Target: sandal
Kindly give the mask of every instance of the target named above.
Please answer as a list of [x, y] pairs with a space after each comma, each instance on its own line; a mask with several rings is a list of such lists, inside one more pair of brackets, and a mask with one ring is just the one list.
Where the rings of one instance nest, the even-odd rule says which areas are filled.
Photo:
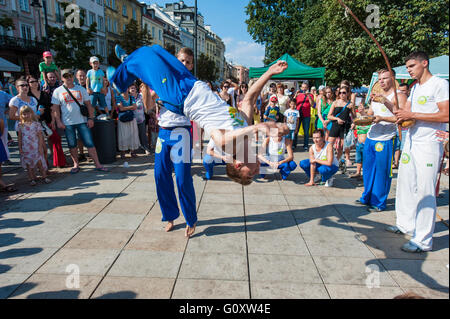
[[80, 170], [80, 168], [78, 167], [75, 168], [75, 167], [71, 169], [70, 172], [72, 174], [77, 174]]
[[36, 186], [37, 184], [35, 180], [31, 180], [30, 183], [31, 186]]
[[5, 187], [1, 189], [0, 188], [0, 192], [10, 193], [15, 192], [18, 190], [12, 186], [7, 186]]
[[95, 168], [96, 171], [105, 172], [109, 172], [109, 170], [103, 166], [99, 168]]

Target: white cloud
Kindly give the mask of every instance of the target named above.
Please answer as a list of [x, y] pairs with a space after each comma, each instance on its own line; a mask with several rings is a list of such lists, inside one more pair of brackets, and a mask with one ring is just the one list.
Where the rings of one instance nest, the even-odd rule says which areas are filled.
[[228, 37], [223, 39], [226, 46], [226, 51], [225, 56], [228, 62], [232, 62], [234, 64], [239, 64], [248, 67], [262, 67], [265, 53], [265, 47], [254, 42], [242, 41], [238, 41], [230, 37]]

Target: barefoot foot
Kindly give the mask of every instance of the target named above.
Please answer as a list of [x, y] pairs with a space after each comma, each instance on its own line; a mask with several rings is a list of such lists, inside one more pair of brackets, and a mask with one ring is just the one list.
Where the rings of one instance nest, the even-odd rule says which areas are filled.
[[185, 232], [185, 236], [189, 238], [194, 234], [196, 226], [196, 225], [195, 223], [193, 227], [187, 226]]
[[304, 185], [306, 186], [313, 186], [317, 185], [313, 182], [308, 182], [308, 183]]
[[173, 221], [169, 221], [165, 228], [166, 233], [167, 232], [170, 232], [174, 227], [174, 223]]

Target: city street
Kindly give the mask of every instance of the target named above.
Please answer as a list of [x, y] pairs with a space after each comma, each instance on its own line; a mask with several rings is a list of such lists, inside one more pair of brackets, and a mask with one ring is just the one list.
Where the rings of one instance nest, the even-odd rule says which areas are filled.
[[[387, 299], [411, 291], [427, 298], [449, 298], [449, 229], [437, 219], [432, 253], [408, 254], [399, 250], [408, 238], [386, 232], [384, 227], [395, 224], [394, 198], [396, 181], [394, 177], [387, 210], [380, 213], [367, 213], [366, 208], [353, 204], [363, 190], [362, 183], [337, 173], [334, 187], [306, 187], [307, 177], [298, 167], [285, 182], [278, 175], [268, 180], [259, 179], [246, 188], [227, 180], [223, 165], [215, 169], [216, 177], [209, 182], [202, 179], [203, 167], [199, 162], [192, 166], [199, 219], [194, 237], [184, 238], [185, 225], [183, 216], [176, 220], [175, 229], [168, 234], [164, 230], [153, 175], [153, 156], [141, 156], [136, 159], [127, 158], [129, 168], [123, 167], [123, 159], [107, 166], [111, 171], [107, 173], [95, 171], [92, 162], [83, 165], [80, 173], [71, 176], [66, 169], [53, 171], [51, 184], [38, 183], [35, 187], [28, 186], [24, 171], [18, 167], [18, 154], [14, 152], [12, 160], [15, 165], [3, 167], [5, 181], [15, 181], [19, 191], [8, 197], [0, 193], [0, 298], [118, 298], [279, 299], [338, 299], [342, 298]], [[438, 214], [448, 222], [449, 178], [442, 175]], [[295, 152], [296, 163], [308, 155], [304, 152]]]

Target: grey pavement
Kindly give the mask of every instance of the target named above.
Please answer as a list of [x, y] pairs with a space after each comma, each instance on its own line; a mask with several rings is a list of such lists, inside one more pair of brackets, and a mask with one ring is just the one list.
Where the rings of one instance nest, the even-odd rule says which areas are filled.
[[[18, 182], [19, 192], [9, 197], [0, 196], [0, 298], [121, 298], [182, 299], [186, 298], [239, 299], [339, 299], [343, 298], [386, 299], [411, 291], [428, 298], [449, 298], [449, 229], [437, 219], [433, 252], [418, 254], [403, 253], [399, 248], [409, 237], [387, 233], [384, 228], [395, 223], [394, 201], [396, 180], [394, 179], [386, 212], [369, 214], [365, 208], [353, 203], [362, 193], [362, 181], [353, 180], [342, 174], [337, 173], [334, 187], [305, 187], [306, 176], [298, 167], [285, 182], [276, 174], [267, 179], [259, 179], [246, 188], [227, 180], [223, 167], [217, 167], [212, 181], [203, 181], [201, 164], [195, 163], [192, 168], [199, 218], [195, 235], [189, 239], [184, 237], [185, 224], [182, 214], [176, 221], [175, 230], [165, 233], [155, 189], [152, 156], [141, 156], [136, 159], [127, 159], [131, 166], [124, 169], [122, 159], [108, 166], [111, 172], [103, 173], [94, 170], [92, 163], [83, 164], [81, 172], [75, 175], [68, 174], [66, 169], [54, 170], [51, 176], [54, 182], [48, 185], [40, 184], [33, 188]], [[442, 176], [438, 213], [448, 222], [449, 195], [448, 177]], [[19, 167], [6, 167], [4, 177], [10, 181], [27, 181]], [[307, 157], [306, 152], [295, 152], [296, 162]]]

